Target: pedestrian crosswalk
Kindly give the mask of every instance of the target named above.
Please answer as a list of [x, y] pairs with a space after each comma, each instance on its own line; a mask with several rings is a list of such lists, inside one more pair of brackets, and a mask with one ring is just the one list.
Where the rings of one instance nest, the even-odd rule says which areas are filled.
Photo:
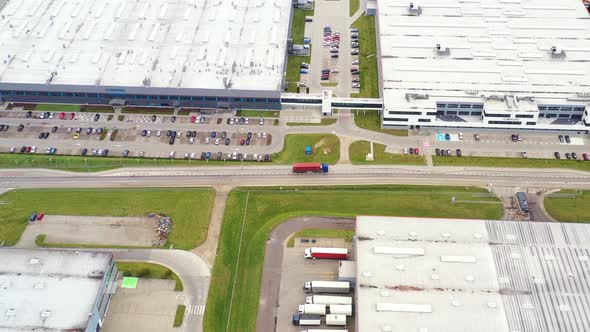
[[193, 315], [202, 316], [204, 313], [205, 309], [205, 305], [198, 305], [194, 304], [196, 305], [189, 305], [187, 309], [187, 311], [189, 315]]

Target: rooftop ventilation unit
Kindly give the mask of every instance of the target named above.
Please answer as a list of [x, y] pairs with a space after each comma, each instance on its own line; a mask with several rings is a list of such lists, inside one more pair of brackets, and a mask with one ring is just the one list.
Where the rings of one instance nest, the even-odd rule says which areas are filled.
[[561, 57], [565, 56], [565, 51], [559, 46], [552, 46], [551, 49], [551, 55], [554, 57]]
[[441, 43], [437, 43], [436, 45], [436, 49], [438, 54], [447, 55], [450, 53], [450, 50], [445, 44]]
[[417, 2], [410, 2], [408, 8], [408, 10], [411, 15], [415, 15], [417, 16], [422, 14], [422, 9], [421, 5]]
[[45, 310], [41, 312], [41, 318], [45, 318], [45, 319], [51, 316], [51, 311], [49, 310]]

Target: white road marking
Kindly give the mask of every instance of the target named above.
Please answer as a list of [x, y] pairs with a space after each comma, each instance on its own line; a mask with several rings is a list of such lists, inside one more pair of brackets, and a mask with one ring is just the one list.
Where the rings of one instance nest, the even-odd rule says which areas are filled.
[[205, 309], [205, 305], [189, 305], [187, 309], [189, 315], [203, 316]]

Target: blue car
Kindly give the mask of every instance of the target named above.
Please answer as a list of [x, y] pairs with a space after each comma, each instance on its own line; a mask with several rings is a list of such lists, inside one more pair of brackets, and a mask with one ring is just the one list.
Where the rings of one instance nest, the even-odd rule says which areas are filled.
[[37, 218], [37, 213], [33, 213], [30, 217], [29, 221], [32, 222], [34, 222]]
[[308, 74], [308, 70], [302, 69], [300, 71], [301, 74]]
[[211, 152], [207, 152], [206, 154], [206, 158], [208, 161], [211, 157]]
[[211, 133], [211, 137], [214, 138], [216, 137], [216, 132], [214, 131], [212, 132]]

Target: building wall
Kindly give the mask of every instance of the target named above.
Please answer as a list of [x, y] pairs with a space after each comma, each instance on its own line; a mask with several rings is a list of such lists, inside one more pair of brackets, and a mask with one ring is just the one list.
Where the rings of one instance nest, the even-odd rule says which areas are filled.
[[116, 289], [118, 270], [113, 259], [111, 262], [103, 277], [102, 282], [97, 295], [85, 332], [95, 332], [100, 330], [100, 326], [102, 326], [110, 301]]
[[280, 91], [224, 90], [154, 88], [132, 87], [111, 87], [71, 86], [63, 85], [59, 86], [30, 84], [0, 84], [0, 101], [7, 101], [29, 103], [60, 103], [83, 104], [108, 104], [115, 99], [123, 99], [127, 105], [148, 106], [170, 106], [216, 108], [244, 108], [267, 109], [280, 109]]

